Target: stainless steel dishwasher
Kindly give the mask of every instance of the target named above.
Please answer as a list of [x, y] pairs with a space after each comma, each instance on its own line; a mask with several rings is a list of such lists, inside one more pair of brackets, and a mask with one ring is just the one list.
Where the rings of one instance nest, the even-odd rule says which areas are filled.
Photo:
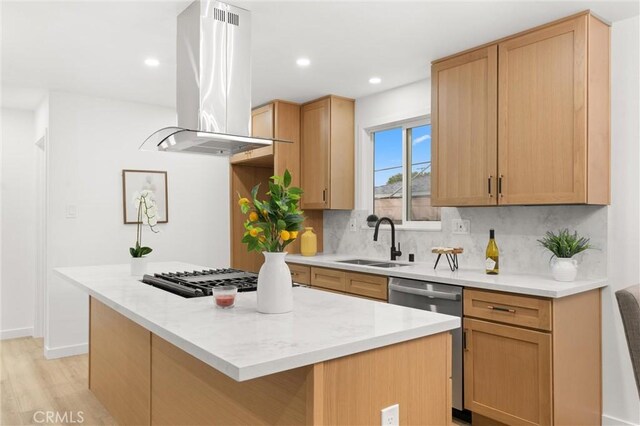
[[[392, 304], [425, 310], [455, 316], [462, 318], [463, 311], [462, 298], [462, 287], [458, 286], [427, 282], [394, 277], [390, 277], [388, 288], [388, 302]], [[463, 339], [462, 328], [452, 330], [452, 404], [453, 408], [460, 411], [464, 410], [463, 399]]]

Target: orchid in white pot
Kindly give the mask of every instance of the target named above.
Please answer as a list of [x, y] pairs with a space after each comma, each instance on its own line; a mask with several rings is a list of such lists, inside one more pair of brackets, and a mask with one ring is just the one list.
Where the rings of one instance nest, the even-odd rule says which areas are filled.
[[132, 257], [131, 262], [131, 274], [135, 276], [142, 276], [146, 271], [146, 256], [152, 252], [152, 248], [142, 245], [142, 231], [145, 225], [154, 233], [160, 232], [156, 228], [158, 221], [158, 210], [153, 191], [145, 189], [135, 194], [133, 201], [136, 208], [137, 215], [136, 240], [135, 247], [130, 247], [129, 251]]

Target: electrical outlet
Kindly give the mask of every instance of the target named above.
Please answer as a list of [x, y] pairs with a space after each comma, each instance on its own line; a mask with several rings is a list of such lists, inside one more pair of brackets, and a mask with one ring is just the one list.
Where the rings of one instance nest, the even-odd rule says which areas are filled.
[[452, 233], [455, 234], [469, 234], [470, 230], [470, 220], [459, 219], [456, 219], [452, 220]]
[[77, 216], [77, 206], [73, 204], [68, 204], [70, 205], [66, 205], [66, 218], [71, 219], [75, 219]]
[[349, 222], [349, 230], [352, 232], [356, 232], [357, 230], [357, 219], [355, 218], [351, 218]]
[[399, 426], [399, 403], [394, 405], [390, 406], [381, 410], [381, 426]]

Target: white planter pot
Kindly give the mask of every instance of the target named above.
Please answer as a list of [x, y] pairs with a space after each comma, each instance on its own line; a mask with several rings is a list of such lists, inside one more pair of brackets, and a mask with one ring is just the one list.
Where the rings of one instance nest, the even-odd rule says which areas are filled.
[[147, 270], [148, 259], [145, 257], [132, 257], [130, 266], [131, 266], [131, 276], [141, 277], [146, 274]]
[[293, 305], [292, 282], [291, 273], [289, 268], [285, 261], [286, 252], [279, 253], [275, 252], [262, 252], [265, 258], [265, 262], [259, 271], [257, 289], [257, 310], [262, 313], [271, 314], [286, 313], [292, 311]]
[[578, 271], [578, 265], [576, 260], [572, 258], [555, 258], [552, 262], [551, 269], [553, 277], [557, 281], [565, 282], [569, 282], [574, 281]]

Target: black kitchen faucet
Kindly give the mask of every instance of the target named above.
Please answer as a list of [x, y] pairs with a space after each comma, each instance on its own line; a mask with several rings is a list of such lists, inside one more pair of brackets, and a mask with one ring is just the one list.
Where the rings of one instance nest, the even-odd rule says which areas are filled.
[[377, 241], [378, 237], [378, 233], [381, 222], [386, 221], [390, 224], [391, 230], [391, 239], [390, 258], [392, 261], [396, 260], [396, 257], [402, 255], [402, 252], [400, 250], [400, 243], [398, 243], [398, 247], [396, 250], [395, 241], [395, 226], [393, 222], [390, 218], [386, 217], [382, 217], [376, 222], [373, 240]]

